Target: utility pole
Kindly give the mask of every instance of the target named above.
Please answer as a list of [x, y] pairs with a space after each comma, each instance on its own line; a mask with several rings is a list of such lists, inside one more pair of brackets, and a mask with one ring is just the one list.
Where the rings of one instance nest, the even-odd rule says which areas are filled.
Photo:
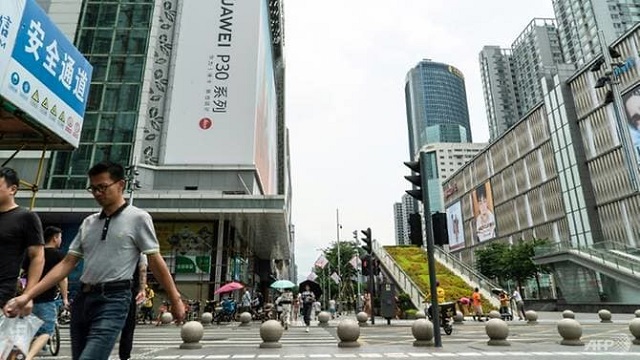
[[341, 228], [339, 216], [339, 209], [336, 209], [336, 218], [337, 246], [337, 273], [340, 280], [338, 284], [337, 303], [340, 304], [341, 298], [341, 288], [342, 284], [341, 269], [341, 261], [340, 238], [340, 228]]
[[367, 228], [366, 230], [360, 230], [365, 237], [361, 240], [366, 244], [361, 246], [369, 256], [367, 265], [368, 279], [368, 285], [369, 293], [371, 304], [371, 324], [374, 325], [375, 323], [375, 315], [373, 303], [374, 297], [374, 284], [373, 261], [374, 256], [372, 249], [372, 235], [371, 228]]
[[358, 265], [356, 271], [357, 293], [357, 298], [356, 298], [354, 311], [356, 315], [361, 308], [361, 274], [362, 276], [361, 269], [361, 261], [359, 253], [357, 249], [359, 244], [358, 237], [358, 230], [354, 230], [353, 233], [354, 241], [355, 239], [356, 254], [358, 261]]

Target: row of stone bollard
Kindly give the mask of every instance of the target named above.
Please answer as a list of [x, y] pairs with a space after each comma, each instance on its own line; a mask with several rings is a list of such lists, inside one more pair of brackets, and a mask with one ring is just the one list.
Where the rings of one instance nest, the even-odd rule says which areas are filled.
[[[337, 335], [340, 340], [338, 347], [360, 347], [358, 340], [360, 335], [360, 327], [367, 326], [368, 314], [361, 312], [356, 315], [357, 322], [348, 318], [339, 322], [337, 329]], [[575, 318], [575, 314], [570, 310], [565, 310], [562, 314], [563, 319], [557, 322], [557, 330], [562, 338], [561, 345], [578, 346], [585, 344], [581, 341], [582, 331], [582, 326]], [[507, 339], [509, 334], [509, 327], [505, 321], [501, 319], [501, 313], [492, 310], [488, 315], [489, 319], [485, 326], [485, 331], [489, 339], [487, 344], [494, 346], [509, 346], [510, 344]], [[195, 321], [186, 322], [182, 327], [181, 335], [183, 342], [180, 349], [199, 349], [203, 346], [199, 343], [203, 336], [204, 331], [203, 324], [210, 324], [212, 320], [205, 312], [201, 317], [202, 323]], [[282, 346], [279, 341], [283, 333], [283, 328], [280, 322], [275, 320], [269, 320], [261, 324], [260, 335], [263, 341], [259, 348], [278, 348]], [[415, 339], [412, 346], [433, 346], [433, 324], [423, 316], [412, 323], [411, 332]], [[635, 310], [635, 317], [629, 324], [629, 330], [634, 337], [633, 344], [640, 345], [640, 310]], [[529, 326], [537, 324], [538, 315], [534, 310], [525, 311], [525, 317]], [[603, 323], [611, 322], [611, 313], [607, 310], [601, 310], [597, 313]], [[251, 314], [245, 312], [240, 315], [240, 326], [248, 326], [251, 322]], [[321, 312], [318, 318], [320, 326], [327, 326], [330, 317], [329, 313]], [[162, 324], [171, 322], [171, 314], [165, 313], [161, 318]], [[461, 322], [462, 313], [457, 313], [453, 320]]]

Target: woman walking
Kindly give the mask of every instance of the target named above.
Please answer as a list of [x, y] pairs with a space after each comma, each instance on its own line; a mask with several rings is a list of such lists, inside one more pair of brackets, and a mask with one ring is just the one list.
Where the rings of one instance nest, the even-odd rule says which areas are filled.
[[304, 290], [301, 295], [303, 306], [303, 318], [306, 328], [305, 332], [309, 332], [311, 312], [312, 310], [312, 305], [316, 300], [315, 295], [310, 289], [309, 285], [306, 285]]

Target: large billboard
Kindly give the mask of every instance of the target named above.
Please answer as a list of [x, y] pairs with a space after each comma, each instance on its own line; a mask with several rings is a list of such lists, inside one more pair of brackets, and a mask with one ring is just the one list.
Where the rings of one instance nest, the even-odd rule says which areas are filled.
[[635, 161], [640, 163], [640, 85], [635, 87], [635, 88], [628, 92], [622, 97], [626, 114], [626, 118], [630, 133], [633, 147], [635, 151], [636, 157]]
[[233, 2], [218, 0], [214, 1], [181, 1], [176, 22], [178, 26], [171, 85], [172, 90], [168, 107], [166, 143], [162, 157], [163, 164], [221, 165], [255, 165], [264, 193], [276, 193], [277, 147], [277, 102], [269, 26], [269, 14], [266, 1], [243, 1]]
[[477, 187], [472, 193], [472, 199], [474, 215], [475, 229], [475, 237], [477, 242], [489, 240], [496, 237], [496, 222], [494, 214], [494, 208], [491, 185], [489, 181]]
[[448, 238], [449, 240], [449, 246], [451, 250], [455, 250], [464, 246], [464, 231], [462, 214], [461, 205], [461, 201], [457, 201], [446, 209]]
[[89, 93], [92, 71], [91, 65], [47, 16], [34, 0], [0, 0], [0, 95], [23, 111], [39, 124], [77, 148], [79, 142], [85, 109]]

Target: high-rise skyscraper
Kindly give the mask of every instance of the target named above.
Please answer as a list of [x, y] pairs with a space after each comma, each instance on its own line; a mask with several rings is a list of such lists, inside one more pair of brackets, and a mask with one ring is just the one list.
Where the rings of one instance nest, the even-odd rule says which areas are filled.
[[553, 19], [534, 18], [524, 29], [511, 46], [514, 66], [515, 81], [519, 100], [518, 101], [520, 118], [542, 100], [543, 94], [540, 78], [552, 74], [555, 70], [555, 65], [562, 62], [562, 55], [556, 27]]
[[410, 231], [409, 226], [409, 215], [414, 212], [413, 207], [413, 198], [407, 194], [402, 195], [402, 201], [394, 204], [394, 217], [396, 240], [396, 245], [410, 245], [411, 243], [409, 236]]
[[605, 41], [609, 44], [631, 27], [640, 21], [640, 1], [636, 0], [553, 0], [553, 4], [563, 56], [566, 63], [574, 63], [581, 66], [601, 53], [597, 34], [600, 30], [604, 33]]
[[410, 157], [415, 159], [421, 147], [430, 143], [447, 142], [472, 142], [464, 78], [461, 71], [450, 65], [425, 59], [420, 62], [407, 73], [405, 84], [405, 100], [409, 135]]
[[503, 49], [498, 46], [485, 46], [480, 53], [479, 57], [484, 99], [489, 131], [491, 140], [496, 138], [510, 127], [517, 122], [520, 117], [518, 110], [518, 101], [515, 83], [515, 76], [513, 70], [513, 58], [511, 53], [511, 49]]
[[510, 50], [505, 50], [495, 46], [485, 46], [479, 55], [486, 110], [491, 140], [499, 136], [542, 100], [543, 93], [540, 78], [552, 75], [555, 71], [555, 66], [563, 61], [557, 30], [553, 19], [534, 18], [525, 28], [512, 44]]

